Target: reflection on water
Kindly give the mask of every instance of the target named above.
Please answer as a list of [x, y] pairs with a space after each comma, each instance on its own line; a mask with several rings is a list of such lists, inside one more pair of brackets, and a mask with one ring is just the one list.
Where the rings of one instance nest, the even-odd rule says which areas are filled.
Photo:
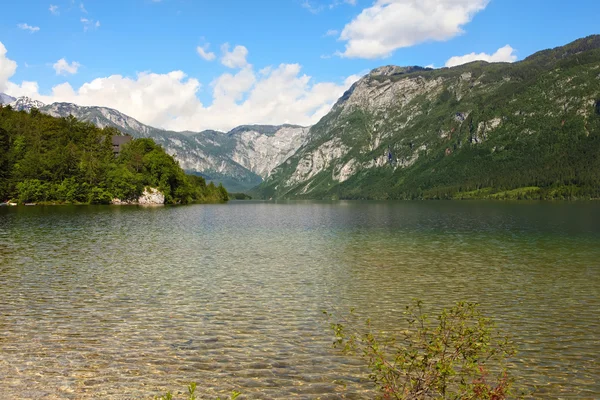
[[515, 363], [521, 383], [534, 390], [537, 398], [600, 398], [600, 335], [600, 203], [392, 202], [310, 202], [276, 203], [236, 202], [226, 205], [150, 208], [124, 207], [53, 207], [0, 209], [0, 387], [5, 398], [148, 398], [170, 389], [182, 389], [189, 381], [197, 381], [203, 394], [222, 395], [238, 388], [249, 398], [369, 399], [374, 397], [362, 363], [331, 348], [332, 336], [320, 311], [343, 312], [354, 306], [384, 329], [402, 325], [401, 309], [416, 296], [435, 308], [451, 305], [456, 300], [476, 300], [503, 328], [512, 333], [521, 350]]

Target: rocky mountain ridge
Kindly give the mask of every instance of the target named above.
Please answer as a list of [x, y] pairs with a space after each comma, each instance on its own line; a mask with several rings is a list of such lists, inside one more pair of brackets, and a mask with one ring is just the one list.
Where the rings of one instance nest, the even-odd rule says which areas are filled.
[[596, 35], [576, 41], [566, 46], [540, 52], [514, 64], [477, 62], [456, 67], [433, 70], [428, 68], [386, 66], [375, 69], [354, 84], [338, 101], [329, 114], [311, 128], [308, 141], [278, 168], [253, 193], [266, 198], [451, 198], [481, 190], [489, 194], [526, 187], [551, 188], [573, 185], [593, 188], [600, 177], [600, 36]]
[[2, 94], [3, 99], [5, 98], [8, 100], [13, 99], [13, 101], [7, 103], [14, 109], [17, 110], [21, 110], [29, 112], [33, 108], [41, 109], [45, 105], [41, 101], [35, 100], [29, 97], [25, 96], [17, 98], [14, 98], [5, 94]]
[[304, 142], [308, 133], [308, 128], [291, 125], [272, 126], [264, 125], [248, 125], [238, 127], [227, 133], [215, 131], [189, 132], [178, 132], [163, 130], [146, 125], [114, 109], [94, 106], [81, 106], [70, 103], [55, 103], [47, 105], [27, 97], [13, 98], [4, 94], [1, 102], [8, 103], [13, 109], [28, 111], [34, 108], [55, 117], [67, 117], [71, 115], [79, 120], [89, 122], [99, 127], [113, 127], [126, 134], [136, 137], [144, 137], [151, 138], [177, 159], [184, 170], [201, 175], [218, 183], [222, 183], [231, 191], [245, 191], [257, 185], [270, 175], [271, 171], [293, 154]]
[[0, 93], [0, 104], [8, 104], [13, 102], [17, 99], [13, 97], [5, 94], [4, 93]]

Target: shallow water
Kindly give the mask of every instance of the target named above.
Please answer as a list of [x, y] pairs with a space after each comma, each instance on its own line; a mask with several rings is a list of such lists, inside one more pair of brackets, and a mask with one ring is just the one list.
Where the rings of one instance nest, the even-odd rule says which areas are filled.
[[401, 311], [414, 298], [422, 298], [432, 309], [451, 305], [458, 300], [478, 300], [485, 312], [514, 337], [520, 352], [514, 363], [521, 384], [540, 398], [600, 399], [600, 203], [404, 202], [234, 202], [230, 204], [155, 208], [121, 207], [46, 207], [0, 208], [0, 397], [26, 399], [149, 398], [169, 390], [183, 390], [189, 381], [196, 381], [205, 399], [240, 389], [246, 398], [369, 399], [375, 396], [362, 362], [331, 347], [332, 336], [321, 310], [343, 314], [352, 307], [371, 318], [377, 327], [392, 329], [403, 323]]

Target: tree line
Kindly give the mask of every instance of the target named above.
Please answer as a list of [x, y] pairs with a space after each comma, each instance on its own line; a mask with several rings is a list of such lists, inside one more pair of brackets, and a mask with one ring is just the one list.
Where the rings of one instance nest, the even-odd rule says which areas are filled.
[[0, 107], [0, 201], [12, 200], [21, 203], [65, 203], [108, 204], [115, 198], [125, 201], [138, 199], [146, 187], [158, 188], [164, 195], [166, 204], [185, 204], [195, 202], [223, 202], [229, 199], [226, 189], [221, 185], [207, 184], [203, 177], [185, 174], [177, 161], [152, 140], [147, 138], [135, 139], [123, 145], [118, 155], [113, 154], [112, 137], [122, 135], [117, 129], [111, 127], [99, 128], [90, 123], [78, 121], [75, 117], [55, 118], [44, 114], [33, 108], [31, 112], [15, 111], [10, 106]]

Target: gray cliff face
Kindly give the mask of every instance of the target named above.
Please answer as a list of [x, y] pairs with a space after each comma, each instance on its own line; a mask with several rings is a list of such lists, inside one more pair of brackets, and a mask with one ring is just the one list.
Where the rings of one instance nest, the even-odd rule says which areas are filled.
[[[589, 138], [592, 114], [600, 115], [600, 102], [598, 92], [600, 36], [594, 36], [557, 49], [542, 52], [514, 64], [476, 62], [456, 67], [434, 70], [429, 68], [386, 66], [375, 69], [355, 83], [337, 102], [329, 113], [310, 129], [307, 138], [298, 151], [270, 173], [253, 194], [265, 198], [374, 198], [401, 197], [409, 193], [419, 193], [419, 188], [442, 184], [437, 175], [444, 168], [455, 172], [443, 175], [444, 184], [458, 186], [477, 172], [471, 153], [490, 165], [512, 157], [521, 157], [527, 150], [525, 142], [537, 145], [538, 135], [572, 120], [581, 127], [582, 135]], [[467, 175], [466, 168], [474, 168]]]
[[275, 126], [252, 125], [238, 127], [227, 133], [213, 131], [191, 132], [177, 132], [163, 130], [146, 125], [116, 110], [104, 107], [88, 106], [80, 106], [70, 103], [55, 103], [48, 105], [26, 97], [16, 99], [4, 94], [3, 101], [9, 101], [13, 109], [29, 111], [34, 107], [46, 114], [56, 117], [67, 117], [71, 115], [79, 120], [91, 123], [101, 128], [112, 127], [136, 138], [151, 138], [177, 159], [183, 169], [191, 173], [200, 174], [211, 180], [223, 183], [230, 191], [245, 191], [257, 185], [270, 175], [271, 171], [292, 155], [306, 140], [309, 128], [289, 125]]
[[[394, 152], [395, 168], [408, 168], [416, 162], [421, 152], [427, 152], [428, 139], [419, 134], [402, 134], [402, 139], [397, 136], [401, 131], [411, 128], [416, 118], [423, 114], [420, 101], [433, 102], [440, 96], [449, 80], [420, 74], [431, 70], [418, 67], [385, 66], [375, 69], [354, 84], [336, 103], [329, 114], [310, 130], [308, 138], [299, 150], [282, 165], [271, 172], [259, 189], [259, 195], [266, 197], [310, 197], [328, 188], [345, 182], [359, 173], [389, 167], [389, 154]], [[390, 141], [411, 143], [410, 148], [390, 149]], [[459, 90], [463, 79], [459, 77], [455, 82]], [[490, 129], [497, 127], [491, 124]]]
[[309, 128], [290, 126], [281, 126], [276, 129], [273, 134], [269, 135], [253, 130], [247, 130], [235, 135], [235, 147], [231, 153], [231, 157], [234, 161], [248, 169], [262, 178], [265, 179], [270, 175], [271, 171], [295, 153], [295, 152], [306, 140]]
[[116, 110], [102, 107], [92, 107], [80, 106], [70, 103], [54, 103], [43, 107], [39, 110], [54, 117], [65, 117], [71, 115], [79, 120], [89, 122], [101, 128], [108, 127], [114, 127], [125, 133], [135, 137], [148, 137], [155, 128], [145, 125], [134, 119], [123, 114]]

